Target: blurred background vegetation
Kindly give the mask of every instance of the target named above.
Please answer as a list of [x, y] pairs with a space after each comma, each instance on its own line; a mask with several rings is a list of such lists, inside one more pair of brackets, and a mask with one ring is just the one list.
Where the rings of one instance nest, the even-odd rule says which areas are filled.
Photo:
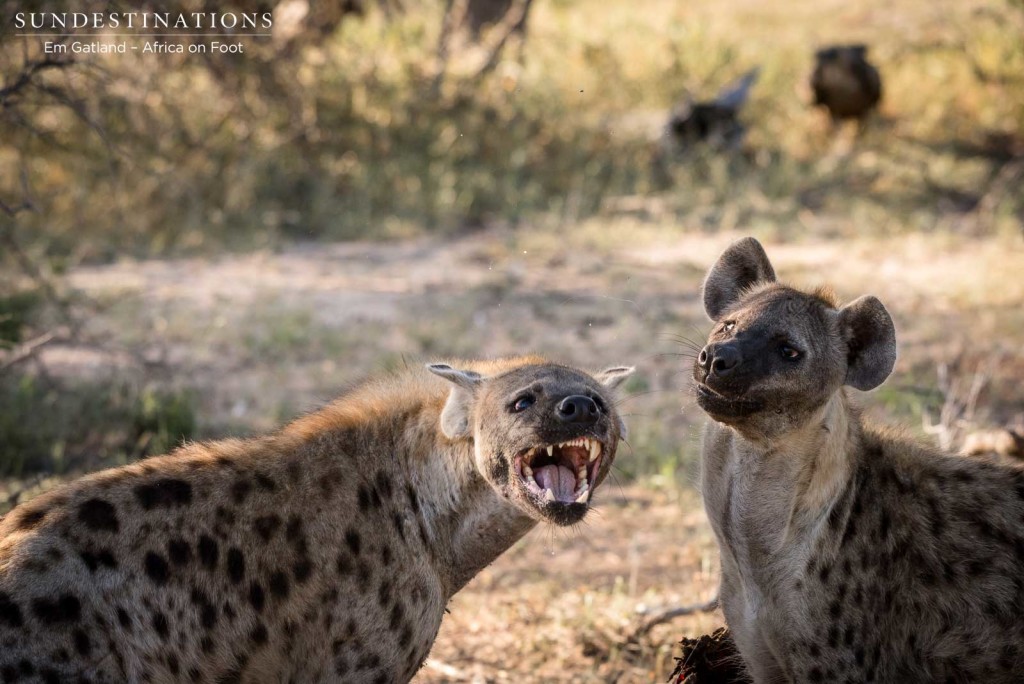
[[[483, 230], [570, 232], [593, 221], [623, 219], [695, 234], [743, 229], [771, 240], [901, 234], [1003, 236], [1020, 234], [1024, 208], [1024, 4], [1019, 0], [909, 2], [795, 3], [773, 6], [741, 0], [720, 3], [446, 0], [229, 2], [174, 1], [149, 10], [274, 12], [273, 36], [246, 39], [244, 55], [43, 55], [41, 39], [16, 35], [6, 3], [0, 49], [0, 346], [0, 476], [88, 468], [164, 451], [182, 439], [262, 428], [303, 408], [282, 402], [255, 421], [215, 424], [204, 418], [203, 382], [143, 348], [138, 300], [94, 297], [72, 286], [68, 273], [123, 261], [281, 251], [297, 243], [455, 238]], [[860, 130], [836, 127], [811, 106], [807, 83], [815, 48], [831, 42], [864, 42], [885, 81], [882, 111]], [[741, 150], [697, 149], [679, 159], [664, 139], [668, 113], [685, 93], [706, 97], [754, 66], [761, 74], [742, 116], [749, 131]], [[301, 314], [252, 309], [242, 339], [250, 359], [292, 364], [298, 355], [359, 358], [354, 340]], [[114, 374], [61, 374], [38, 352], [53, 344], [73, 345], [81, 354], [100, 349], [118, 358]], [[410, 320], [402, 338], [415, 354], [475, 353], [471, 329], [456, 337]], [[646, 455], [630, 473], [659, 472], [678, 450], [671, 433], [641, 425], [636, 447]], [[15, 2], [20, 11], [124, 11], [120, 2]], [[399, 342], [371, 362], [384, 367], [398, 363]], [[117, 326], [95, 326], [96, 315], [118, 309]], [[485, 309], [494, 298], [493, 285], [474, 302]], [[456, 310], [445, 331], [468, 325]]]

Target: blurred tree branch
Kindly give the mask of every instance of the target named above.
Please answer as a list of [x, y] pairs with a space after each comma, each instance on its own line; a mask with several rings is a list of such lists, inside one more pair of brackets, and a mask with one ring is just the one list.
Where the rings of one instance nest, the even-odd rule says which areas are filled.
[[453, 40], [459, 32], [468, 33], [472, 43], [479, 43], [484, 27], [491, 26], [487, 41], [481, 45], [485, 55], [477, 69], [465, 82], [466, 87], [475, 87], [481, 79], [495, 69], [511, 36], [518, 35], [525, 41], [527, 19], [533, 0], [447, 0], [438, 43], [436, 74], [431, 86], [431, 93], [435, 98], [440, 93], [448, 68]]

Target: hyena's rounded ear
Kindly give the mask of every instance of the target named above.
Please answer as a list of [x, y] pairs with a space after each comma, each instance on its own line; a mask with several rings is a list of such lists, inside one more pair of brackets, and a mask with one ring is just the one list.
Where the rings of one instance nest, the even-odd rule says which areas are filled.
[[889, 313], [881, 302], [873, 296], [862, 296], [841, 309], [839, 313], [840, 330], [847, 347], [848, 363], [845, 384], [865, 391], [873, 389], [882, 383], [893, 370], [897, 356], [895, 328]]
[[703, 285], [703, 302], [706, 313], [712, 320], [717, 321], [728, 308], [737, 301], [744, 290], [759, 282], [772, 282], [776, 279], [774, 270], [761, 244], [755, 238], [747, 237], [734, 242], [725, 250], [706, 275]]
[[[635, 367], [629, 366], [622, 366], [618, 367], [610, 367], [598, 373], [593, 377], [602, 385], [612, 391], [616, 389], [635, 372]], [[625, 438], [628, 433], [627, 427], [620, 416], [616, 414], [616, 422], [620, 439]]]
[[481, 375], [473, 371], [455, 369], [446, 364], [427, 364], [427, 370], [451, 382], [453, 386], [441, 414], [441, 430], [448, 439], [453, 440], [468, 438], [472, 436], [471, 418], [476, 388], [484, 381]]
[[620, 366], [618, 367], [612, 367], [605, 369], [594, 376], [597, 381], [604, 386], [612, 390], [616, 389], [635, 372], [635, 367], [629, 366]]

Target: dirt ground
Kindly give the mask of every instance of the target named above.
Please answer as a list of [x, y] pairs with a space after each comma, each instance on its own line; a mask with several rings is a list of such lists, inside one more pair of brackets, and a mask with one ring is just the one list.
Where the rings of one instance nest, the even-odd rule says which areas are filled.
[[717, 588], [717, 551], [695, 493], [666, 492], [635, 486], [620, 488], [613, 484], [597, 494], [597, 507], [583, 524], [571, 530], [537, 529], [477, 577], [452, 600], [433, 652], [415, 682], [664, 682], [672, 671], [679, 652], [676, 643], [682, 634], [703, 634], [724, 623], [719, 612], [700, 613], [663, 624], [638, 638], [633, 638], [647, 614], [666, 607], [703, 602], [715, 595]]
[[[597, 493], [598, 507], [581, 526], [567, 530], [538, 529], [489, 567], [452, 601], [441, 634], [417, 682], [662, 682], [672, 671], [680, 637], [707, 634], [723, 623], [720, 613], [699, 614], [661, 625], [641, 639], [630, 639], [647, 610], [706, 601], [716, 593], [717, 554], [693, 487], [701, 416], [689, 394], [690, 355], [680, 338], [702, 339], [708, 327], [698, 300], [702, 275], [724, 246], [741, 233], [684, 233], [676, 227], [655, 227], [622, 218], [558, 229], [484, 232], [445, 242], [297, 246], [280, 252], [222, 256], [214, 260], [128, 261], [74, 270], [69, 279], [97, 308], [87, 331], [121, 353], [62, 347], [47, 348], [44, 359], [51, 372], [75, 376], [136, 373], [140, 362], [167, 382], [194, 390], [203, 429], [212, 434], [247, 434], [274, 426], [337, 395], [347, 384], [378, 371], [448, 356], [487, 356], [535, 351], [592, 368], [630, 363], [639, 367], [622, 405], [631, 434], [616, 463], [616, 477]], [[844, 300], [869, 292], [886, 302], [898, 325], [900, 358], [893, 378], [866, 399], [871, 413], [906, 422], [917, 432], [950, 398], [939, 386], [937, 368], [946, 363], [955, 388], [984, 379], [970, 423], [1003, 424], [1024, 419], [1024, 277], [1024, 253], [1019, 236], [981, 239], [915, 236], [836, 241], [818, 239], [780, 244], [762, 235], [779, 274], [799, 286], [830, 282]]]

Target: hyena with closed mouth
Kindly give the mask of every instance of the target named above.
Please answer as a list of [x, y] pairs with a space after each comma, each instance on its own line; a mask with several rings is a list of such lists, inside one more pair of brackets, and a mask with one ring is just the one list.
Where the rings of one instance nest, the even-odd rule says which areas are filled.
[[863, 420], [846, 387], [867, 391], [884, 382], [896, 360], [895, 332], [891, 318], [879, 300], [866, 295], [842, 307], [827, 290], [804, 292], [780, 284], [760, 243], [748, 237], [731, 245], [708, 273], [703, 288], [704, 307], [715, 325], [693, 368], [698, 403], [711, 417], [704, 434], [701, 486], [706, 509], [721, 551], [721, 607], [753, 682], [1012, 682], [1024, 678], [1024, 474], [1020, 470], [946, 454]]
[[614, 389], [633, 369], [615, 367], [595, 376], [533, 356], [417, 369], [364, 385], [267, 437], [188, 445], [169, 455], [88, 476], [17, 507], [0, 521], [0, 679], [4, 682], [371, 682], [385, 684], [410, 680], [428, 654], [451, 596], [540, 521], [566, 526], [585, 518], [593, 491], [608, 474], [623, 427], [613, 405]]

